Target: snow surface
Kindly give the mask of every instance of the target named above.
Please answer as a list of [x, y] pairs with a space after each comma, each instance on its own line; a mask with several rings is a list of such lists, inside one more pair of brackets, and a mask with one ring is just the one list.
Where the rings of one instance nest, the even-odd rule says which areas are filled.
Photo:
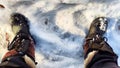
[[[84, 41], [84, 37], [85, 37], [91, 23], [96, 17], [102, 16], [107, 17], [109, 22], [109, 26], [107, 32], [105, 36], [108, 38], [108, 42], [114, 50], [117, 55], [120, 56], [120, 51], [119, 53], [120, 48], [119, 44], [120, 44], [119, 40], [120, 36], [120, 30], [119, 32], [120, 26], [120, 0], [0, 0], [0, 4], [3, 4], [5, 7], [5, 9], [0, 8], [0, 60], [7, 51], [7, 46], [8, 42], [6, 41], [6, 37], [9, 37], [10, 42], [13, 39], [14, 35], [12, 32], [10, 25], [10, 14], [16, 12], [18, 12], [24, 14], [30, 21], [30, 29], [31, 33], [34, 37], [37, 43], [36, 48], [36, 60], [38, 63], [37, 67], [35, 68], [84, 68], [83, 61], [83, 51], [82, 46]], [[120, 57], [118, 60], [119, 66], [120, 64]], [[118, 27], [119, 25], [119, 29]]]

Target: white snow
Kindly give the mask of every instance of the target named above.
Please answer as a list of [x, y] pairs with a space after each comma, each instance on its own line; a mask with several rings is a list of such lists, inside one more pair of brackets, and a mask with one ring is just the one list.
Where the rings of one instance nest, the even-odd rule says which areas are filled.
[[[37, 43], [36, 48], [36, 60], [38, 63], [37, 67], [35, 68], [84, 68], [83, 61], [83, 51], [82, 46], [84, 41], [84, 37], [85, 37], [91, 23], [96, 17], [103, 16], [108, 17], [109, 21], [109, 26], [107, 32], [105, 36], [108, 38], [108, 42], [114, 50], [116, 54], [120, 57], [120, 52], [119, 53], [120, 48], [119, 44], [120, 44], [119, 40], [120, 36], [120, 32], [118, 29], [118, 25], [120, 25], [120, 0], [15, 0], [0, 0], [0, 4], [3, 4], [5, 7], [5, 9], [0, 8], [0, 60], [7, 50], [7, 46], [8, 42], [4, 40], [6, 40], [6, 33], [9, 37], [9, 40], [12, 40], [14, 36], [14, 34], [12, 32], [10, 25], [10, 14], [16, 12], [18, 12], [24, 14], [30, 21], [30, 29], [31, 33], [35, 38]], [[120, 64], [120, 58], [118, 60], [119, 66]]]

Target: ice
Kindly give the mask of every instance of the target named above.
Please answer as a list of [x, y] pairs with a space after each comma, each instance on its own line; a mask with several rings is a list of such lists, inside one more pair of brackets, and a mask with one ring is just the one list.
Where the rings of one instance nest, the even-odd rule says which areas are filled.
[[[118, 28], [120, 16], [120, 0], [15, 0], [17, 1], [9, 0], [0, 0], [0, 4], [3, 4], [5, 7], [5, 9], [1, 9], [0, 7], [0, 41], [0, 60], [7, 51], [7, 47], [8, 41], [6, 41], [6, 39], [8, 36], [10, 41], [13, 39], [14, 35], [12, 32], [10, 25], [10, 14], [16, 12], [18, 12], [24, 14], [30, 21], [30, 31], [34, 38], [35, 38], [36, 44], [36, 60], [38, 63], [37, 67], [35, 68], [84, 68], [83, 61], [83, 51], [82, 47], [84, 40], [85, 37], [88, 31], [90, 25], [94, 18], [102, 16], [105, 17], [109, 20], [109, 26], [106, 34], [104, 35], [108, 38], [108, 42], [114, 50], [117, 55], [120, 56], [119, 49], [120, 51], [120, 45], [119, 47], [120, 41], [119, 43], [120, 33], [119, 35], [120, 32]], [[120, 64], [120, 57], [118, 60], [119, 66]]]

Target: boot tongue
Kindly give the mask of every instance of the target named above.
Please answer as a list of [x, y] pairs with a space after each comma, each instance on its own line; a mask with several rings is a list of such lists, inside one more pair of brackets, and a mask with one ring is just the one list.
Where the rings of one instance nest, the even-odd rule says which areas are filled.
[[13, 26], [12, 27], [13, 33], [16, 34], [20, 31], [21, 27], [19, 25], [15, 25]]

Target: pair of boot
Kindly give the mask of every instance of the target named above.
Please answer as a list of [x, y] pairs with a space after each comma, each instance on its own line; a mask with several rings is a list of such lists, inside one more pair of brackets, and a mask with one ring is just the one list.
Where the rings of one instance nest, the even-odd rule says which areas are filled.
[[[16, 35], [14, 39], [13, 40], [9, 46], [8, 44], [8, 50], [9, 50], [5, 55], [3, 58], [1, 65], [0, 63], [0, 68], [35, 68], [35, 49], [34, 45], [35, 47], [34, 41], [29, 31], [29, 22], [27, 18], [23, 15], [18, 13], [15, 13], [11, 15], [12, 22], [11, 25], [13, 29], [13, 31]], [[88, 68], [93, 64], [96, 60], [93, 61], [93, 57], [97, 58], [95, 56], [95, 55], [100, 52], [104, 53], [108, 53], [114, 55], [115, 55], [112, 49], [106, 41], [106, 37], [105, 39], [104, 35], [107, 29], [108, 23], [107, 19], [104, 17], [99, 17], [97, 18], [92, 22], [88, 33], [85, 39], [86, 39], [85, 42], [84, 47], [83, 45], [85, 57], [85, 67]], [[90, 61], [91, 63], [91, 64], [89, 63]], [[88, 57], [90, 56], [91, 58]]]

